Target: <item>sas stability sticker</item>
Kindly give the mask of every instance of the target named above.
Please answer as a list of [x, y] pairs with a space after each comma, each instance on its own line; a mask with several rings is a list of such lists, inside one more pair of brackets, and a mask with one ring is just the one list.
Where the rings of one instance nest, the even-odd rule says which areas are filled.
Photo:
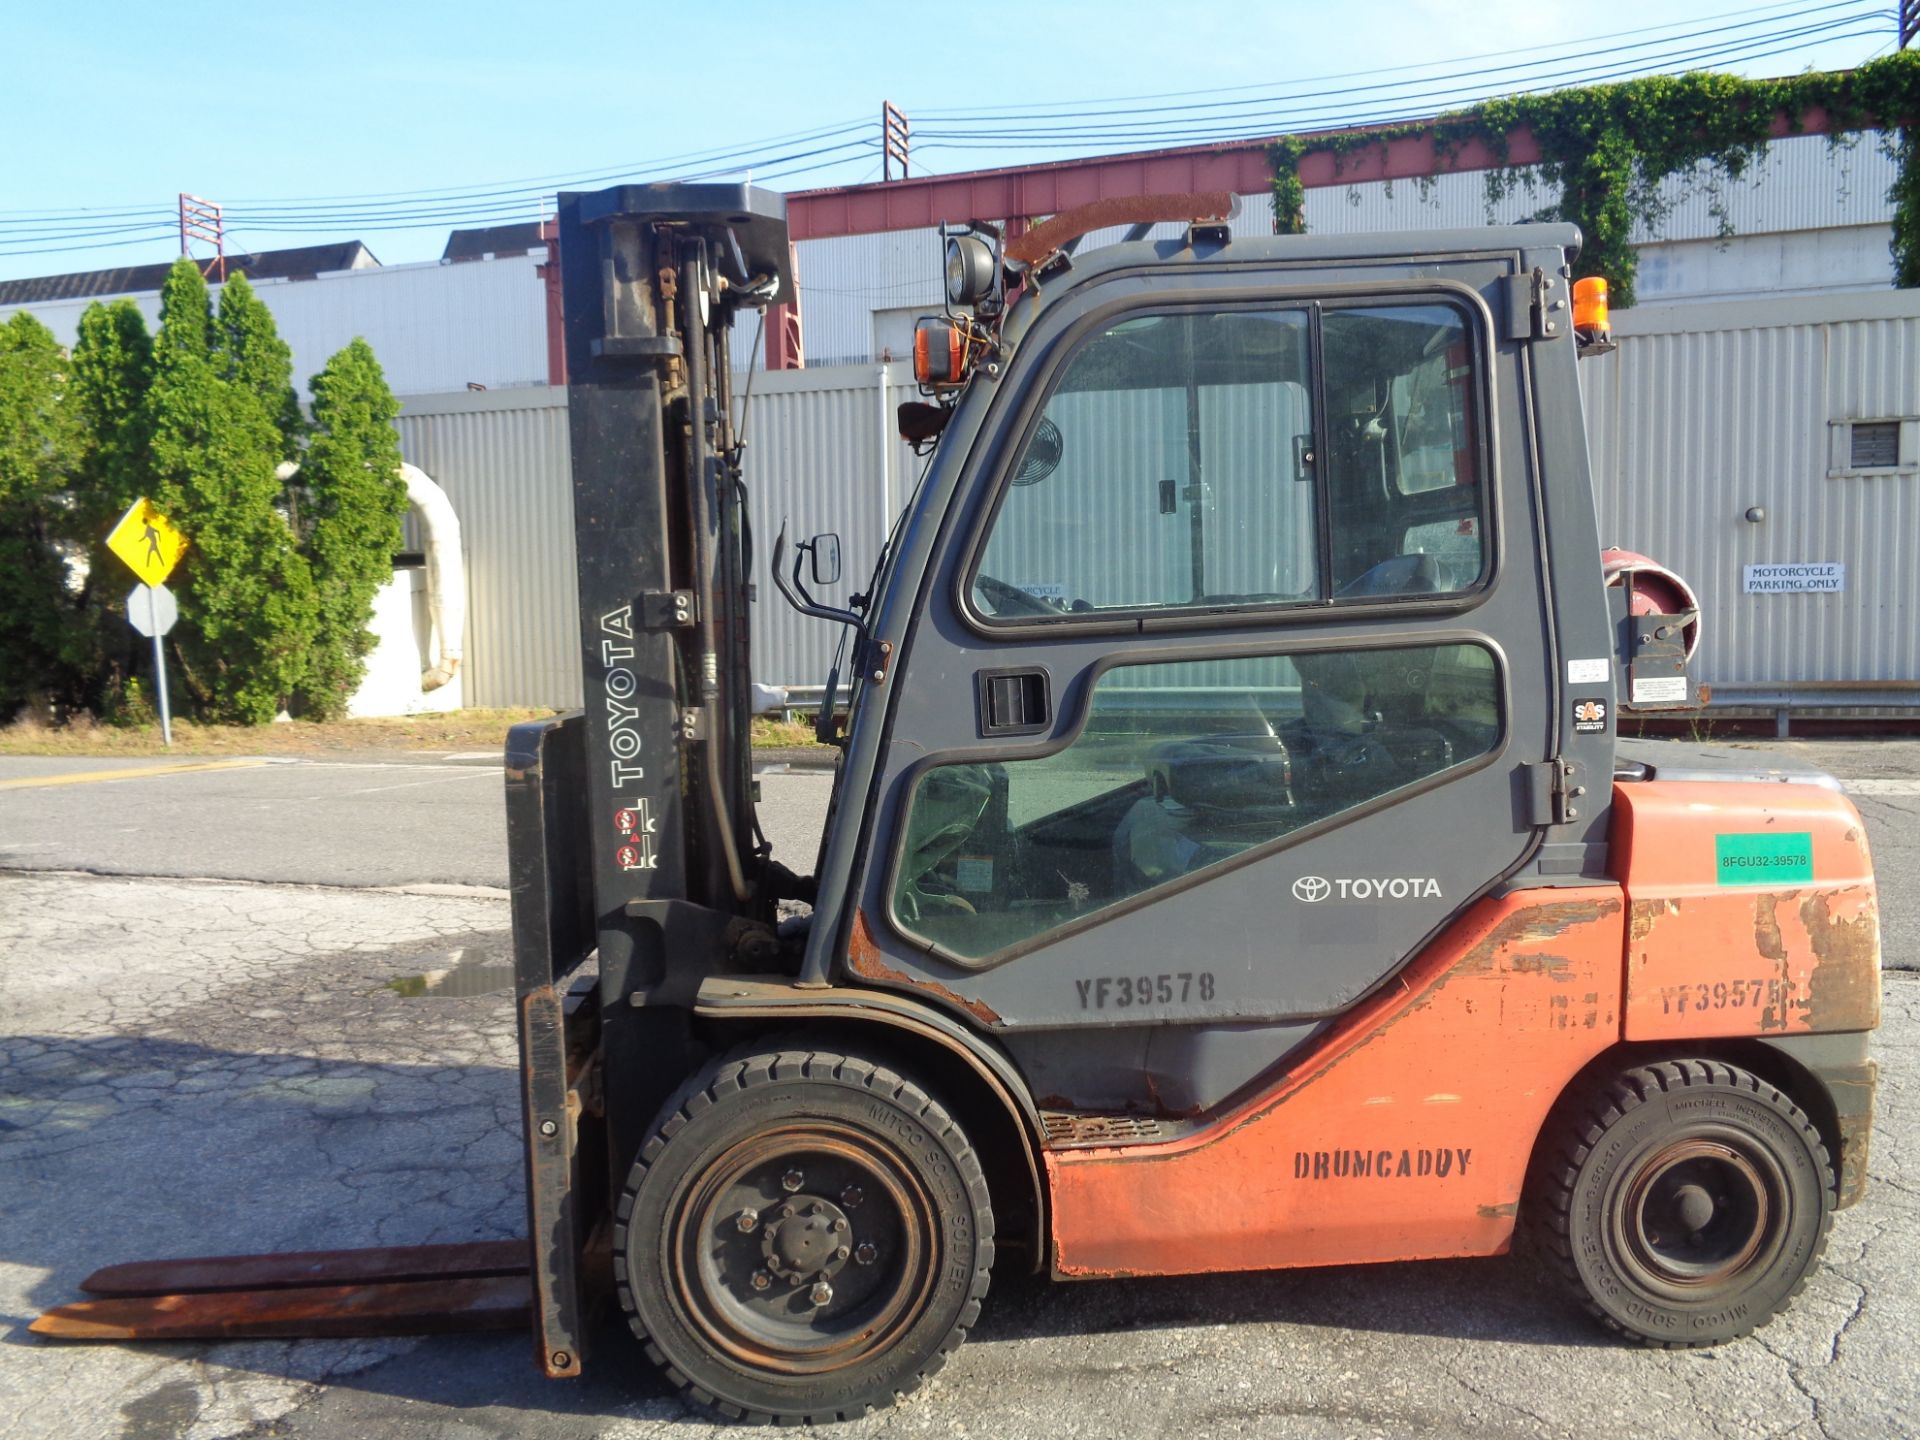
[[1716, 882], [1720, 885], [1745, 885], [1811, 882], [1813, 878], [1811, 835], [1806, 832], [1789, 833], [1737, 833], [1716, 835]]

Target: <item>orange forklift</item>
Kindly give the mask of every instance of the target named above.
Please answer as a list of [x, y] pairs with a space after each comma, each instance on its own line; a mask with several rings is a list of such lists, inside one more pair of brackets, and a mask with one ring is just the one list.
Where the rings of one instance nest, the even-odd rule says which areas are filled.
[[[946, 307], [915, 334], [921, 396], [900, 419], [929, 462], [889, 539], [853, 592], [831, 533], [770, 547], [775, 596], [756, 590], [747, 456], [728, 334], [737, 314], [793, 298], [782, 201], [748, 187], [680, 184], [560, 198], [584, 710], [515, 729], [507, 774], [531, 1238], [525, 1245], [227, 1261], [227, 1291], [179, 1266], [118, 1267], [36, 1329], [136, 1336], [528, 1322], [547, 1374], [580, 1374], [599, 1295], [614, 1295], [648, 1354], [687, 1397], [735, 1418], [799, 1422], [860, 1415], [918, 1387], [967, 1336], [997, 1265], [1079, 1280], [1500, 1254], [1524, 1231], [1570, 1291], [1613, 1331], [1658, 1346], [1712, 1345], [1764, 1325], [1807, 1281], [1836, 1211], [1864, 1191], [1880, 988], [1875, 886], [1861, 818], [1827, 776], [1701, 746], [1620, 739], [1620, 720], [1698, 704], [1687, 660], [1701, 620], [1656, 568], [1600, 563], [1576, 363], [1608, 342], [1603, 292], [1571, 276], [1581, 237], [1567, 225], [1327, 238], [1234, 236], [1229, 196], [1146, 197], [1059, 216], [1011, 238], [980, 222], [943, 231]], [[755, 820], [748, 605], [788, 603], [841, 631], [818, 734], [838, 751], [827, 829], [809, 875], [775, 862]]]

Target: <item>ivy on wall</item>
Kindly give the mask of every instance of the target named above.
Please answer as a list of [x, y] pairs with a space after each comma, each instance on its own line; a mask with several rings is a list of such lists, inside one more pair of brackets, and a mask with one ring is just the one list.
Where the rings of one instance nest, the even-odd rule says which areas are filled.
[[[1402, 138], [1431, 136], [1442, 168], [1470, 141], [1482, 142], [1501, 163], [1486, 173], [1489, 207], [1521, 187], [1558, 189], [1558, 199], [1531, 218], [1575, 222], [1586, 239], [1575, 274], [1605, 276], [1617, 306], [1632, 305], [1637, 254], [1629, 242], [1637, 218], [1657, 229], [1666, 212], [1660, 188], [1669, 177], [1684, 176], [1706, 185], [1723, 234], [1732, 233], [1716, 189], [1721, 178], [1739, 178], [1764, 153], [1777, 114], [1798, 130], [1811, 109], [1827, 111], [1829, 140], [1838, 146], [1866, 129], [1880, 130], [1879, 144], [1897, 163], [1892, 189], [1894, 285], [1920, 288], [1920, 76], [1920, 52], [1906, 50], [1843, 72], [1815, 72], [1779, 79], [1753, 79], [1711, 72], [1646, 77], [1612, 84], [1498, 98], [1433, 121], [1325, 137], [1284, 136], [1268, 149], [1276, 233], [1305, 232], [1301, 162], [1310, 152], [1331, 151], [1338, 172], [1352, 156]], [[1508, 136], [1521, 126], [1531, 130], [1542, 158], [1531, 166], [1506, 164]]]

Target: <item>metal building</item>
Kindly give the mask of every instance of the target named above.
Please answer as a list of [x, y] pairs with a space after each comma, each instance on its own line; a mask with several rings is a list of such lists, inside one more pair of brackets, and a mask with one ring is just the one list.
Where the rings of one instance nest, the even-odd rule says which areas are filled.
[[[490, 388], [545, 384], [550, 376], [546, 287], [540, 273], [544, 249], [525, 254], [459, 263], [432, 262], [347, 269], [299, 279], [265, 277], [251, 281], [293, 353], [295, 385], [305, 394], [307, 382], [331, 356], [359, 335], [372, 345], [393, 391], [399, 396], [436, 394], [475, 385]], [[0, 307], [0, 323], [17, 310], [31, 311], [63, 345], [72, 345], [86, 307], [112, 294], [90, 293], [70, 298], [34, 300]], [[149, 291], [130, 295], [155, 326], [159, 315], [159, 294]]]
[[1615, 316], [1618, 351], [1581, 364], [1602, 541], [1656, 557], [1688, 579], [1704, 607], [1697, 675], [1714, 690], [1714, 710], [1800, 711], [1835, 707], [1920, 706], [1920, 290], [1714, 304], [1636, 307]]
[[[1706, 611], [1697, 675], [1715, 690], [1715, 709], [1920, 706], [1920, 292], [1876, 292], [1715, 304], [1644, 306], [1616, 315], [1617, 352], [1582, 363], [1602, 540], [1657, 557], [1690, 579]], [[571, 706], [579, 696], [564, 391], [545, 388], [408, 400], [400, 422], [404, 452], [445, 487], [463, 518], [471, 587], [468, 704]], [[868, 584], [867, 571], [924, 464], [896, 437], [893, 408], [914, 392], [905, 366], [863, 365], [756, 374], [745, 432], [757, 589], [753, 628], [759, 680], [809, 688], [824, 681], [839, 631], [791, 612], [773, 590], [767, 560], [783, 520], [797, 537], [828, 529], [840, 533], [847, 574], [825, 597], [837, 603]], [[1089, 544], [1132, 543], [1090, 528]]]

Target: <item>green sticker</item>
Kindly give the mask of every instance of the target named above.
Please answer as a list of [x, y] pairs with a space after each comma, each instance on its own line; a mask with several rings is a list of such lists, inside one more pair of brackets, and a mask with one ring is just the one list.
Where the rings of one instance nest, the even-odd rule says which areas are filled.
[[1808, 832], [1786, 833], [1758, 833], [1721, 834], [1716, 836], [1716, 878], [1719, 885], [1737, 885], [1811, 882], [1813, 878], [1811, 836]]

